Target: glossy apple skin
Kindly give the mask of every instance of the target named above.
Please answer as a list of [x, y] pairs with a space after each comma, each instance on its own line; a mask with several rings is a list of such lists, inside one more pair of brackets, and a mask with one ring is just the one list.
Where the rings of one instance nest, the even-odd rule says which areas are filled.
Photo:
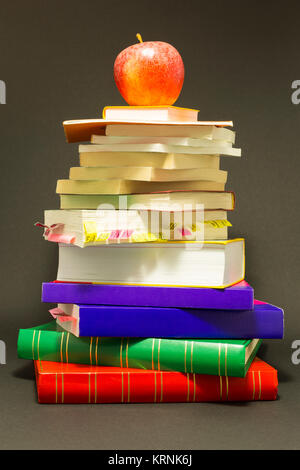
[[144, 106], [173, 105], [177, 99], [181, 91], [184, 79], [184, 65], [181, 57], [178, 51], [171, 45], [164, 42], [155, 41], [153, 42], [144, 42], [133, 45], [120, 52], [115, 61], [114, 66], [114, 76], [116, 84], [122, 96], [129, 105]]

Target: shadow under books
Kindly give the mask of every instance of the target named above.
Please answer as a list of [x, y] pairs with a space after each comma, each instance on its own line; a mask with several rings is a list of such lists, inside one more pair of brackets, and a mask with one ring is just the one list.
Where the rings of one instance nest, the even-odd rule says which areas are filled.
[[24, 364], [20, 367], [19, 367], [12, 372], [13, 377], [14, 377], [19, 379], [35, 381], [35, 377], [34, 368], [32, 362]]

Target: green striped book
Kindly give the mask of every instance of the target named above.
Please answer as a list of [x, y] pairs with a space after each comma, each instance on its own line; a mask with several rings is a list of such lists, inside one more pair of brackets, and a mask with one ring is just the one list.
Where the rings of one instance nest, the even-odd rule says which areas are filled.
[[238, 340], [165, 339], [153, 338], [119, 338], [97, 337], [77, 337], [62, 330], [53, 321], [47, 324], [19, 331], [18, 344], [18, 354], [20, 358], [57, 362], [112, 366], [124, 368], [132, 368], [214, 375], [244, 377], [261, 343], [260, 339]]

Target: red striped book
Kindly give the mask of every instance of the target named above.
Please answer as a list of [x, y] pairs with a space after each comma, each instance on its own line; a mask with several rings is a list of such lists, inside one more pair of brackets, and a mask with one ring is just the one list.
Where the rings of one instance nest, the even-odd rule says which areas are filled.
[[271, 366], [256, 357], [244, 378], [206, 375], [187, 373], [133, 369], [124, 369], [113, 367], [92, 366], [77, 364], [68, 364], [35, 360], [35, 365], [38, 399], [40, 403], [133, 403], [196, 402], [250, 401], [255, 400], [275, 400], [277, 395], [277, 371]]

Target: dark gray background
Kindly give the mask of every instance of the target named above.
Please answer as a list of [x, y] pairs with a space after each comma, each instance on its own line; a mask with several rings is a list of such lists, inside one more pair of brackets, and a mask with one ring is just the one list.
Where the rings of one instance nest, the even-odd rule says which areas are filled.
[[[7, 342], [7, 366], [0, 366], [0, 448], [131, 448], [187, 449], [194, 448], [298, 448], [300, 427], [299, 386], [300, 368], [291, 364], [291, 341], [300, 338], [298, 303], [299, 263], [299, 139], [300, 107], [291, 103], [291, 82], [299, 78], [300, 4], [296, 1], [284, 1], [120, 0], [38, 0], [14, 1], [2, 0], [0, 19], [0, 79], [7, 83], [7, 104], [0, 106], [1, 137], [0, 141], [2, 222], [1, 237], [1, 338]], [[43, 220], [43, 209], [58, 208], [58, 198], [55, 194], [56, 179], [68, 176], [68, 167], [78, 165], [77, 145], [66, 145], [61, 122], [66, 119], [99, 117], [105, 104], [123, 104], [113, 81], [113, 61], [122, 49], [134, 43], [137, 31], [141, 33], [144, 40], [162, 40], [172, 44], [181, 52], [186, 68], [185, 84], [177, 104], [186, 107], [200, 107], [202, 119], [232, 119], [237, 133], [237, 145], [243, 148], [243, 159], [223, 157], [222, 167], [230, 172], [227, 187], [237, 193], [236, 211], [231, 215], [232, 235], [246, 236], [246, 260], [247, 280], [255, 287], [256, 297], [284, 307], [286, 315], [285, 341], [266, 341], [260, 355], [279, 369], [280, 399], [274, 403], [175, 405], [42, 406], [36, 403], [32, 363], [16, 359], [17, 329], [48, 321], [47, 306], [40, 303], [41, 282], [55, 279], [57, 256], [56, 245], [42, 241], [41, 231], [33, 227], [34, 221]]]

